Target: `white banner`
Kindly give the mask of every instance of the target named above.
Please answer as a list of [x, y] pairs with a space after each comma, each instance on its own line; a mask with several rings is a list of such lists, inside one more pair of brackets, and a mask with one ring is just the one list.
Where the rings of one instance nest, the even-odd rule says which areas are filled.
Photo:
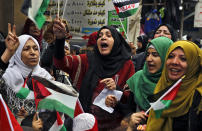
[[196, 5], [195, 10], [194, 23], [194, 27], [202, 27], [202, 2], [198, 2]]

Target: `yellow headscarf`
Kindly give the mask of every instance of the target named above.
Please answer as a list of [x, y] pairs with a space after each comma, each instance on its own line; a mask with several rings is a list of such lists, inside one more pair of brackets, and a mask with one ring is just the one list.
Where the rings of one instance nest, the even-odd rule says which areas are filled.
[[[169, 108], [163, 111], [161, 116], [160, 118], [156, 118], [153, 110], [150, 111], [149, 118], [148, 118], [146, 131], [172, 131], [172, 119], [173, 117], [177, 117], [187, 114], [192, 104], [194, 94], [196, 90], [202, 95], [202, 52], [198, 46], [192, 42], [191, 41], [179, 40], [172, 44], [168, 51], [166, 57], [166, 61], [167, 59], [169, 54], [174, 50], [179, 47], [182, 48], [185, 54], [188, 66], [185, 74], [185, 78], [182, 81], [181, 87], [179, 89], [176, 97], [172, 102], [172, 103]], [[157, 93], [174, 83], [174, 81], [170, 80], [169, 81], [166, 65], [164, 65], [164, 68], [161, 76], [155, 88], [154, 93]], [[202, 111], [202, 103], [201, 101], [198, 110]]]

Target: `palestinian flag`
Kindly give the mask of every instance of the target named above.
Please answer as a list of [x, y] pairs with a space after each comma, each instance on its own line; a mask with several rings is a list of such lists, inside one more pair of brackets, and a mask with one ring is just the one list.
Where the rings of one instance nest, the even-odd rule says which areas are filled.
[[63, 113], [62, 117], [62, 119], [59, 113], [57, 111], [57, 118], [55, 122], [49, 130], [50, 131], [66, 131], [66, 129], [64, 125], [64, 122], [65, 118]]
[[181, 82], [184, 77], [183, 75], [183, 78], [181, 78], [172, 86], [155, 102], [154, 103], [150, 103], [151, 107], [145, 112], [148, 112], [152, 107], [155, 112], [156, 118], [160, 118], [161, 114], [164, 111], [162, 110], [168, 109], [172, 102], [175, 98], [177, 94], [179, 87], [180, 89]]
[[20, 98], [21, 99], [30, 99], [28, 98], [31, 93], [32, 92], [28, 89], [30, 88], [25, 88], [25, 86], [24, 86], [20, 88], [18, 92], [17, 90], [16, 96]]
[[28, 86], [31, 87], [32, 86], [31, 79], [32, 81], [31, 76], [32, 72], [30, 72], [27, 78], [26, 78], [24, 83], [23, 86], [15, 89], [13, 90], [16, 92], [16, 96], [21, 99], [34, 99], [34, 92], [29, 89]]
[[76, 104], [76, 105], [74, 113], [74, 117], [78, 116], [80, 114], [84, 113], [84, 111], [80, 102], [78, 98]]
[[134, 14], [138, 10], [139, 4], [139, 0], [112, 0], [113, 3], [117, 13], [121, 19], [122, 18], [128, 17]]
[[39, 109], [44, 109], [61, 112], [66, 114], [73, 118], [74, 116], [74, 112], [76, 104], [78, 97], [79, 96], [74, 96], [68, 95], [61, 93], [60, 93], [49, 88], [47, 88], [42, 84], [36, 80], [33, 79], [33, 87], [35, 98], [35, 102], [38, 110]]
[[3, 131], [23, 131], [22, 127], [19, 124], [10, 110], [7, 106], [0, 93], [0, 129]]
[[24, 0], [24, 2], [21, 9], [21, 12], [27, 16], [36, 24], [39, 29], [41, 29], [46, 19], [45, 15], [44, 17], [44, 12], [45, 12], [48, 6], [50, 0]]

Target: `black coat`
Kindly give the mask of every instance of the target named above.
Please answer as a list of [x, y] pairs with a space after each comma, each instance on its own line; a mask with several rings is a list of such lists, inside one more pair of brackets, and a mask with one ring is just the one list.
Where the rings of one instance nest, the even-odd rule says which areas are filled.
[[196, 90], [194, 97], [192, 105], [188, 113], [182, 116], [174, 118], [173, 121], [173, 131], [201, 131], [202, 129], [202, 111], [199, 112], [199, 114], [197, 114], [197, 110], [200, 102], [201, 100], [201, 96]]

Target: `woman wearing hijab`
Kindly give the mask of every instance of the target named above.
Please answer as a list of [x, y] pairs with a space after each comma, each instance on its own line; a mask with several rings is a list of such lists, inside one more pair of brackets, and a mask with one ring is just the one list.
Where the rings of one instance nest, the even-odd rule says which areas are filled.
[[[4, 81], [5, 80], [6, 84], [2, 90], [1, 88], [1, 92], [10, 109], [14, 114], [16, 116], [19, 109], [20, 111], [21, 107], [24, 107], [27, 112], [28, 110], [28, 113], [32, 113], [35, 111], [34, 94], [33, 92], [25, 81], [29, 74], [32, 72], [32, 76], [38, 76], [43, 77], [48, 79], [52, 79], [51, 75], [44, 69], [39, 66], [40, 52], [39, 44], [38, 43], [36, 39], [29, 35], [20, 35], [22, 36], [18, 37], [20, 44], [18, 48], [13, 56], [9, 62], [10, 62], [8, 67], [6, 70], [4, 75], [3, 76]], [[26, 99], [20, 99], [15, 95], [20, 94], [21, 88], [22, 87], [28, 88], [27, 89], [31, 92], [27, 92]]]
[[168, 49], [173, 42], [169, 39], [165, 37], [160, 37], [153, 39], [148, 45], [147, 49], [146, 47], [147, 54], [146, 61], [144, 65], [143, 70], [141, 70], [135, 73], [127, 82], [128, 85], [131, 91], [133, 92], [134, 96], [135, 103], [136, 103], [140, 110], [142, 110], [146, 111], [150, 106], [149, 102], [147, 99], [148, 96], [153, 94], [154, 89], [161, 75], [162, 70], [164, 63], [166, 53]]
[[42, 28], [40, 31], [36, 25], [31, 19], [27, 18], [24, 25], [22, 33], [23, 34], [31, 35], [33, 37], [38, 41], [40, 49], [41, 55], [44, 53], [44, 49], [46, 49], [48, 45], [48, 44], [43, 38], [43, 32]]
[[[171, 25], [167, 24], [162, 24], [160, 25], [159, 25], [152, 36], [152, 38], [155, 38], [163, 36], [168, 38], [172, 40], [174, 43], [177, 39], [176, 36], [175, 31], [172, 27]], [[137, 55], [133, 58], [133, 60], [135, 64], [135, 70], [138, 71], [142, 69], [143, 68], [146, 56], [146, 52], [142, 53], [141, 53]]]
[[138, 48], [136, 52], [136, 54], [138, 54], [142, 52], [145, 52], [148, 42], [148, 38], [147, 35], [141, 35], [137, 37], [138, 43], [137, 44]]
[[[143, 67], [144, 61], [145, 61], [144, 57], [146, 48], [148, 43], [148, 39], [147, 35], [141, 35], [137, 37], [138, 42], [137, 43], [138, 49], [136, 50], [136, 54], [133, 54], [132, 56], [132, 60], [134, 64], [135, 68], [135, 70], [136, 72], [142, 69]], [[133, 46], [135, 47], [134, 44]]]
[[150, 111], [146, 129], [148, 131], [176, 131], [180, 130], [187, 131], [198, 131], [202, 129], [202, 99], [202, 53], [198, 46], [192, 42], [188, 41], [181, 40], [175, 42], [169, 49], [166, 56], [165, 63], [161, 76], [153, 93], [157, 93], [161, 91], [170, 86], [183, 76], [185, 75], [181, 82], [181, 85], [174, 100], [172, 100], [170, 107], [164, 110], [161, 115], [160, 118], [156, 118], [155, 113], [153, 109]]
[[[146, 115], [144, 113], [150, 106], [149, 102], [147, 98], [148, 96], [153, 95], [153, 92], [156, 85], [161, 75], [162, 69], [164, 64], [165, 58], [166, 53], [168, 49], [173, 42], [169, 38], [163, 37], [160, 37], [153, 39], [148, 45], [146, 49], [147, 54], [146, 61], [144, 65], [143, 70], [141, 70], [135, 73], [132, 77], [127, 80], [127, 84], [129, 87], [132, 93], [130, 96], [131, 98], [128, 105], [124, 106], [126, 110], [126, 106], [131, 109], [123, 111], [127, 113], [124, 113], [125, 115], [132, 114], [130, 120], [130, 124], [134, 126], [134, 125], [138, 124], [145, 119], [146, 119]], [[122, 107], [118, 106], [123, 109], [123, 108], [123, 104]], [[131, 114], [133, 113], [131, 112], [137, 112], [135, 113]], [[108, 105], [107, 102], [106, 100], [106, 104]], [[111, 106], [110, 104], [109, 102], [109, 106]]]
[[156, 38], [162, 36], [169, 38], [173, 41], [175, 42], [177, 39], [177, 35], [176, 37], [175, 31], [171, 25], [167, 24], [161, 24], [161, 26], [160, 24], [154, 32], [154, 34], [153, 38]]
[[[108, 130], [115, 128], [120, 125], [120, 121], [124, 117], [116, 110], [111, 114], [104, 110], [99, 107], [92, 104], [94, 100], [101, 92], [105, 88], [113, 89], [115, 88], [122, 91], [127, 79], [134, 74], [134, 67], [132, 62], [130, 59], [131, 54], [130, 51], [130, 47], [122, 36], [114, 27], [110, 26], [104, 26], [98, 31], [97, 42], [94, 48], [94, 52], [90, 52], [87, 54], [68, 56], [64, 57], [64, 27], [60, 21], [60, 19], [56, 19], [55, 22], [54, 29], [57, 33], [56, 36], [57, 36], [54, 62], [57, 67], [68, 73], [73, 82], [73, 86], [75, 86], [79, 91], [79, 99], [83, 108], [84, 112], [88, 113], [92, 113], [96, 118], [98, 122], [98, 126], [99, 130], [103, 131]], [[127, 100], [127, 95], [124, 91], [121, 101]]]
[[10, 59], [13, 55], [17, 49], [19, 45], [19, 41], [17, 36], [16, 35], [16, 30], [15, 32], [16, 27], [14, 24], [12, 29], [10, 22], [9, 24], [8, 22], [8, 34], [5, 40], [5, 46], [6, 46], [4, 50], [5, 51], [1, 53], [0, 64], [0, 95], [1, 93], [1, 89], [4, 88], [5, 84], [5, 80], [3, 78], [3, 74], [4, 74], [6, 69], [8, 65], [8, 63]]

